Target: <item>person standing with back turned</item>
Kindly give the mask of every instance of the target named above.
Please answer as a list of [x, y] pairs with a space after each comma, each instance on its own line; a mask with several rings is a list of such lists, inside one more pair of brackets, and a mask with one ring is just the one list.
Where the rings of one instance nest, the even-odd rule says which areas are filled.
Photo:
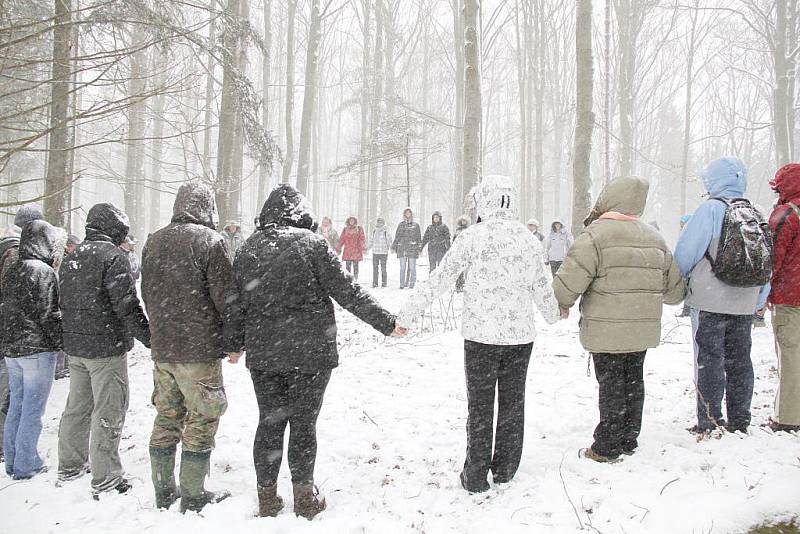
[[59, 481], [64, 482], [92, 472], [92, 493], [96, 499], [103, 492], [114, 490], [125, 494], [132, 486], [124, 476], [119, 453], [119, 444], [129, 402], [127, 354], [134, 346], [134, 337], [150, 348], [149, 325], [138, 298], [127, 255], [119, 246], [128, 235], [129, 223], [127, 215], [111, 204], [101, 203], [92, 207], [87, 215], [86, 238], [61, 266], [59, 274], [64, 350], [69, 355], [70, 385], [67, 403], [59, 426]]
[[[754, 313], [765, 306], [770, 287], [772, 240], [766, 221], [744, 196], [747, 188], [747, 173], [744, 163], [736, 157], [725, 157], [710, 162], [701, 175], [710, 197], [698, 207], [681, 234], [676, 247], [675, 258], [683, 276], [688, 279], [689, 292], [687, 302], [691, 309], [695, 355], [695, 368], [697, 424], [689, 430], [702, 436], [716, 428], [746, 432], [751, 420], [751, 407], [754, 385], [754, 372], [751, 358], [752, 332]], [[723, 417], [721, 405], [724, 396], [726, 403], [728, 422]]]
[[[231, 278], [232, 268], [224, 237], [216, 232], [216, 209], [213, 191], [205, 185], [189, 183], [178, 188], [171, 223], [153, 234], [148, 240], [143, 252], [142, 273], [142, 294], [150, 320], [154, 381], [153, 402], [157, 411], [150, 440], [151, 469], [157, 508], [168, 508], [178, 497], [174, 474], [177, 444], [181, 441], [180, 485], [181, 511], [199, 511], [207, 504], [220, 501], [230, 495], [226, 492], [214, 493], [205, 490], [204, 485], [220, 419], [228, 406], [223, 381], [221, 361], [223, 354], [222, 322], [225, 289]], [[239, 354], [231, 354], [231, 363], [238, 361]]]

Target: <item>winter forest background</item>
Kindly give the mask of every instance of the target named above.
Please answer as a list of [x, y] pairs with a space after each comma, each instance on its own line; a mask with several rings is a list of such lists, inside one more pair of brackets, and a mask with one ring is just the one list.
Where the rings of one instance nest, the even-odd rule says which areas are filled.
[[581, 220], [590, 200], [609, 177], [635, 175], [653, 182], [646, 220], [658, 221], [669, 240], [677, 235], [679, 217], [697, 207], [702, 192], [696, 176], [703, 163], [722, 154], [737, 155], [750, 166], [751, 196], [766, 209], [772, 204], [768, 178], [795, 154], [799, 6], [795, 0], [483, 0], [1, 0], [0, 15], [0, 222], [10, 226], [16, 205], [43, 203], [48, 220], [78, 233], [91, 204], [110, 200], [130, 214], [133, 234], [143, 237], [169, 220], [173, 192], [185, 181], [202, 180], [217, 192], [221, 220], [241, 220], [248, 230], [271, 186], [281, 181], [295, 184], [311, 198], [318, 215], [330, 215], [338, 227], [353, 213], [364, 223], [379, 216], [398, 221], [403, 207], [410, 204], [424, 220], [439, 209], [448, 223], [465, 211], [465, 197], [481, 172], [514, 175], [524, 197], [523, 218]]

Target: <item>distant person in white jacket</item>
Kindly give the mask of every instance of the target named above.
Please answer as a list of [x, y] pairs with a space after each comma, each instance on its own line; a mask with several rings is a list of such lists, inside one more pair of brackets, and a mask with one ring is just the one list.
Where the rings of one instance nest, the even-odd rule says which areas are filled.
[[[469, 416], [467, 426], [467, 455], [461, 477], [462, 486], [471, 493], [489, 490], [487, 475], [491, 468], [495, 484], [509, 482], [515, 474], [520, 462], [523, 445], [525, 388], [527, 369], [536, 333], [534, 315], [537, 307], [548, 323], [555, 323], [559, 317], [559, 309], [551, 287], [551, 273], [546, 269], [540, 241], [518, 220], [516, 209], [519, 204], [510, 178], [502, 176], [486, 176], [478, 187], [476, 201], [480, 223], [464, 229], [427, 281], [418, 285], [401, 309], [397, 323], [408, 328], [439, 295], [453, 289], [460, 274], [465, 273], [462, 334], [465, 338], [465, 368]], [[498, 419], [493, 451], [495, 388], [498, 393]]]
[[562, 264], [574, 242], [573, 236], [565, 226], [561, 220], [555, 219], [552, 224], [550, 233], [546, 243], [546, 260], [551, 269], [552, 274], [554, 277]]

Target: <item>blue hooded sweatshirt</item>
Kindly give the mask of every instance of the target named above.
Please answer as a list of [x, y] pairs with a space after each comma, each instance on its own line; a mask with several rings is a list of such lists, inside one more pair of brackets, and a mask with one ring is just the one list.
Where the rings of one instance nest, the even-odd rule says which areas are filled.
[[733, 315], [749, 315], [764, 307], [769, 293], [769, 284], [761, 288], [741, 288], [730, 286], [719, 281], [713, 273], [710, 262], [705, 258], [706, 251], [715, 258], [726, 210], [726, 204], [712, 198], [743, 198], [747, 188], [747, 170], [742, 161], [734, 157], [725, 157], [710, 162], [702, 174], [702, 180], [711, 198], [699, 206], [681, 233], [674, 256], [683, 276], [687, 278], [689, 283], [689, 295], [686, 301], [691, 307], [703, 311]]

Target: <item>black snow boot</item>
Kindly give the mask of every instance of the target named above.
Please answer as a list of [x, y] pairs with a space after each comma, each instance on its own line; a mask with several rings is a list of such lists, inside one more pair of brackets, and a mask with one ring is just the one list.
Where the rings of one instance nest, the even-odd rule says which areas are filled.
[[180, 495], [174, 476], [176, 451], [176, 446], [175, 445], [165, 448], [158, 448], [150, 447], [151, 471], [153, 484], [155, 491], [156, 507], [159, 509], [167, 509], [176, 502]]
[[226, 491], [216, 492], [209, 492], [204, 489], [204, 481], [209, 471], [210, 451], [201, 453], [184, 450], [181, 457], [180, 474], [181, 500], [180, 507], [181, 513], [188, 511], [200, 512], [205, 505], [219, 502], [229, 497], [230, 493]]

